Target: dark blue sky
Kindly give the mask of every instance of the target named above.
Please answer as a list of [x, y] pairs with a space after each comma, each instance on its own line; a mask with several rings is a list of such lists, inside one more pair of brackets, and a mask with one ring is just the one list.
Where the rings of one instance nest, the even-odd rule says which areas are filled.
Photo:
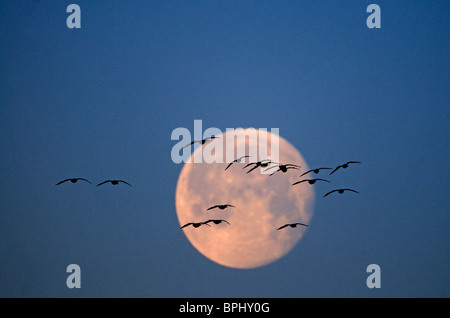
[[[403, 1], [76, 1], [81, 8], [81, 29], [66, 28], [66, 8], [72, 1], [1, 1], [0, 15], [0, 297], [450, 297], [449, 208], [449, 101], [450, 5], [449, 1]], [[202, 119], [204, 128], [279, 128], [280, 134], [299, 150], [310, 166], [333, 166], [352, 159], [364, 163], [342, 175], [341, 184], [358, 188], [360, 195], [323, 199], [317, 194], [312, 222], [305, 236], [287, 256], [267, 266], [249, 270], [232, 269], [213, 263], [196, 251], [179, 228], [175, 207], [175, 187], [182, 166], [171, 162], [172, 130], [184, 126], [193, 132], [194, 119]], [[81, 265], [82, 289], [74, 290], [66, 288], [66, 266], [73, 263]], [[381, 7], [381, 29], [368, 29], [366, 7], [373, 2]], [[368, 289], [366, 267], [373, 263], [380, 265], [382, 289]], [[113, 178], [127, 179], [134, 187], [94, 187], [97, 182]], [[54, 187], [55, 183], [69, 177], [85, 177], [94, 183]]]

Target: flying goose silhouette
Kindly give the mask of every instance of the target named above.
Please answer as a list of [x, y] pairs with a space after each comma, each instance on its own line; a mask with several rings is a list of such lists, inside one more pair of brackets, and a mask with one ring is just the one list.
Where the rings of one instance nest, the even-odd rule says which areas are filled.
[[313, 173], [318, 174], [320, 170], [329, 169], [331, 170], [333, 168], [322, 167], [320, 168], [312, 169], [306, 172], [305, 172], [301, 175], [300, 176], [300, 177], [305, 175], [311, 172], [315, 172]]
[[306, 179], [298, 181], [292, 184], [293, 185], [294, 185], [304, 182], [308, 182], [309, 184], [313, 184], [317, 181], [319, 181], [330, 182], [330, 181], [323, 179], [317, 178], [315, 179]]
[[279, 230], [289, 226], [292, 228], [294, 228], [298, 226], [296, 225], [301, 225], [307, 227], [308, 227], [308, 225], [301, 223], [289, 223], [287, 224], [286, 224], [278, 228], [277, 230]]
[[215, 224], [219, 224], [223, 222], [227, 223], [229, 225], [231, 224], [227, 221], [222, 219], [211, 219], [209, 220], [208, 220], [204, 222], [203, 223], [203, 224], [208, 225], [209, 222], [213, 222]]
[[334, 192], [338, 192], [340, 194], [344, 193], [346, 191], [353, 191], [351, 192], [359, 193], [359, 192], [352, 189], [336, 189], [334, 190], [333, 190], [325, 194], [323, 197], [325, 197]]
[[207, 210], [211, 210], [215, 208], [220, 208], [218, 209], [223, 210], [227, 208], [228, 207], [234, 207], [232, 208], [236, 207], [230, 204], [222, 204], [220, 205], [215, 205], [208, 208]]
[[70, 183], [75, 183], [79, 180], [81, 180], [85, 181], [89, 183], [91, 183], [91, 182], [83, 178], [68, 178], [70, 179], [66, 179], [59, 182], [54, 186], [56, 186], [68, 181], [72, 182]]
[[340, 168], [342, 168], [346, 169], [349, 165], [349, 164], [356, 163], [360, 163], [362, 162], [354, 161], [348, 161], [348, 162], [338, 166], [330, 173], [330, 175], [332, 174]]
[[125, 181], [121, 180], [107, 180], [103, 182], [102, 182], [96, 185], [99, 186], [109, 182], [110, 183], [113, 185], [117, 185], [121, 182], [122, 183], [124, 183], [130, 186], [131, 186], [130, 184]]
[[281, 171], [284, 173], [289, 169], [294, 169], [299, 170], [300, 166], [293, 164], [278, 164], [278, 166], [276, 165], [270, 167], [264, 170], [265, 171], [267, 171], [274, 168], [278, 167], [278, 170], [277, 170], [269, 175], [270, 176], [271, 176], [276, 173], [276, 172]]
[[197, 223], [189, 222], [191, 223], [186, 223], [186, 224], [180, 227], [180, 229], [182, 229], [190, 225], [191, 225], [195, 228], [197, 228], [204, 224], [209, 226], [211, 225], [204, 223], [206, 222], [195, 222]]
[[241, 157], [236, 159], [229, 163], [225, 169], [226, 170], [234, 163], [240, 163], [242, 160], [243, 159], [251, 156], [245, 155], [245, 156], [241, 156]]
[[195, 140], [190, 143], [187, 145], [182, 148], [184, 148], [188, 147], [196, 143], [200, 143], [202, 145], [206, 143], [206, 141], [218, 138], [220, 138], [213, 135], [210, 137], [208, 137], [201, 140]]
[[246, 172], [249, 173], [254, 170], [258, 167], [266, 168], [269, 164], [273, 163], [277, 164], [276, 162], [272, 162], [272, 161], [268, 159], [266, 159], [256, 162], [250, 163], [243, 167], [243, 169], [244, 169], [251, 165], [256, 165], [248, 171]]

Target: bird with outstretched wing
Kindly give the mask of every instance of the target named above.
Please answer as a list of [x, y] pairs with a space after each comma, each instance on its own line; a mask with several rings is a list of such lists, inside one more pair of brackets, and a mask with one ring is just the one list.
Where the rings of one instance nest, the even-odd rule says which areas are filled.
[[82, 178], [68, 178], [70, 179], [66, 179], [59, 182], [54, 186], [56, 186], [68, 181], [73, 182], [71, 183], [75, 183], [79, 180], [85, 181], [89, 183], [92, 183], [86, 179]]

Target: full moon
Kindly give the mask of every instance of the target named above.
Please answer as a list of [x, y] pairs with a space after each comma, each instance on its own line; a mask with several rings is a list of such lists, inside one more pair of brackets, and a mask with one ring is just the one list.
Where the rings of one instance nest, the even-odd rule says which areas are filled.
[[[190, 162], [185, 163], [178, 179], [176, 190], [176, 209], [180, 227], [187, 223], [198, 223], [213, 219], [227, 220], [218, 224], [212, 222], [198, 227], [188, 226], [182, 229], [188, 240], [199, 252], [212, 261], [227, 267], [245, 269], [260, 267], [272, 263], [289, 253], [307, 231], [309, 227], [299, 226], [294, 228], [288, 227], [277, 230], [283, 224], [300, 222], [308, 225], [313, 215], [314, 187], [307, 182], [292, 186], [294, 182], [300, 180], [300, 174], [310, 169], [301, 155], [288, 141], [279, 136], [275, 136], [268, 132], [269, 144], [278, 142], [278, 164], [294, 164], [300, 166], [299, 170], [290, 169], [285, 172], [279, 171], [271, 175], [262, 172], [265, 168], [259, 167], [247, 173], [254, 165], [244, 168], [246, 164], [266, 159], [261, 157], [244, 158], [241, 162], [235, 162], [227, 169], [229, 162], [218, 163], [194, 162], [193, 158], [215, 142], [216, 152], [225, 154], [226, 150], [234, 149], [234, 159], [239, 158], [237, 150], [244, 142], [247, 150], [249, 149], [249, 132], [242, 130], [241, 134], [245, 134], [248, 138], [235, 139], [236, 132], [231, 138], [228, 131], [200, 146], [193, 152]], [[218, 208], [207, 210], [208, 208], [220, 204], [229, 204], [233, 206], [222, 210]], [[260, 136], [260, 130], [253, 130], [253, 134]], [[279, 168], [275, 167], [269, 171], [274, 173]]]

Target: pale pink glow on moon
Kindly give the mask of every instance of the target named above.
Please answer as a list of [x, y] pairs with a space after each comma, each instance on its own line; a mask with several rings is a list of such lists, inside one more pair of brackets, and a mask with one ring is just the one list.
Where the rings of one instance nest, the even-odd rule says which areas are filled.
[[[224, 266], [243, 269], [259, 267], [275, 261], [291, 251], [308, 229], [302, 226], [277, 230], [277, 228], [287, 223], [299, 222], [309, 224], [313, 214], [314, 186], [307, 183], [291, 186], [296, 181], [300, 180], [299, 175], [309, 169], [301, 154], [285, 139], [279, 137], [279, 159], [282, 164], [290, 163], [302, 166], [299, 170], [290, 169], [284, 174], [281, 170], [272, 176], [261, 174], [260, 167], [248, 174], [242, 168], [249, 162], [254, 162], [265, 158], [246, 158], [244, 163], [234, 163], [225, 171], [227, 163], [186, 163], [181, 171], [176, 188], [176, 208], [180, 226], [190, 222], [201, 222], [211, 219], [223, 219], [228, 221], [230, 225], [223, 222], [220, 224], [208, 223], [212, 226], [203, 225], [197, 228], [190, 226], [182, 229], [190, 242], [198, 251], [209, 259]], [[233, 140], [227, 140], [225, 132], [221, 137], [211, 142], [217, 142], [218, 147], [223, 144], [223, 153], [227, 144], [233, 144]], [[216, 208], [207, 212], [206, 208], [217, 204], [233, 204], [235, 208], [230, 207], [224, 210]], [[198, 147], [193, 154], [202, 151], [202, 147]]]

